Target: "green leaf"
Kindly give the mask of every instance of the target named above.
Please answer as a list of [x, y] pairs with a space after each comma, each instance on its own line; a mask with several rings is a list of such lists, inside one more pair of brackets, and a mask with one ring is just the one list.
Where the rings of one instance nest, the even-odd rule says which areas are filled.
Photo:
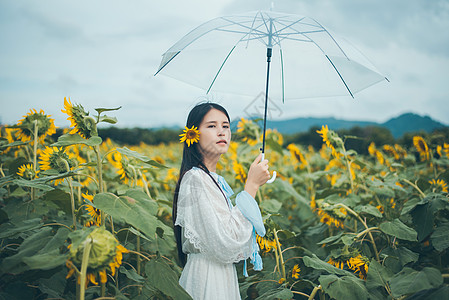
[[282, 207], [282, 203], [276, 200], [272, 199], [268, 199], [261, 202], [260, 206], [263, 210], [273, 214], [273, 213], [277, 213], [281, 208]]
[[34, 180], [26, 180], [22, 178], [17, 178], [19, 179], [15, 179], [11, 182], [14, 184], [18, 184], [16, 185], [24, 187], [30, 187], [45, 191], [49, 191], [54, 189], [54, 188], [46, 184], [40, 183], [38, 181]]
[[431, 241], [433, 246], [437, 251], [441, 252], [449, 247], [449, 223], [443, 223], [435, 229], [431, 236]]
[[403, 247], [398, 247], [400, 248], [387, 248], [382, 251], [382, 254], [395, 258], [400, 262], [401, 266], [403, 266], [411, 262], [415, 262], [419, 259], [419, 254], [412, 251], [407, 248]]
[[366, 205], [356, 206], [354, 210], [358, 213], [366, 213], [372, 215], [376, 217], [381, 218], [383, 217], [379, 210], [375, 207], [369, 204]]
[[101, 116], [99, 119], [99, 122], [103, 122], [112, 124], [116, 124], [117, 123], [117, 119], [114, 117], [105, 116]]
[[309, 202], [301, 195], [295, 190], [291, 184], [283, 180], [276, 180], [275, 183], [280, 186], [281, 189], [292, 196], [301, 203], [306, 206], [309, 207]]
[[425, 199], [413, 198], [411, 199], [409, 199], [404, 205], [401, 212], [401, 215], [404, 215], [414, 210], [417, 205], [421, 205], [429, 202]]
[[275, 289], [272, 289], [264, 293], [255, 299], [263, 300], [267, 300], [286, 299], [292, 299], [294, 296], [293, 292], [289, 289], [285, 288], [279, 288]]
[[95, 108], [95, 110], [96, 110], [98, 114], [100, 114], [107, 111], [116, 111], [122, 108], [121, 107], [120, 105], [119, 107], [115, 108]]
[[279, 145], [279, 143], [272, 138], [274, 137], [268, 137], [266, 140], [266, 144], [268, 147], [281, 155], [283, 155], [283, 149], [281, 145]]
[[363, 280], [360, 279], [352, 275], [348, 276], [339, 277], [335, 275], [322, 275], [319, 277], [319, 281], [323, 289], [330, 297], [335, 299], [356, 300], [361, 300], [368, 299], [368, 293], [364, 284]]
[[166, 166], [159, 163], [151, 159], [146, 156], [135, 151], [131, 150], [126, 147], [122, 148], [117, 148], [117, 151], [120, 153], [129, 157], [135, 158], [150, 165], [157, 167], [163, 168], [167, 168]]
[[366, 285], [368, 289], [370, 289], [378, 287], [385, 287], [387, 283], [393, 275], [393, 272], [387, 268], [383, 266], [378, 262], [376, 260], [372, 260], [369, 265], [367, 276]]
[[188, 293], [180, 286], [178, 282], [179, 278], [176, 274], [164, 260], [160, 258], [156, 258], [145, 264], [145, 270], [147, 277], [146, 283], [150, 288], [155, 289], [161, 292], [165, 295], [173, 298], [174, 299], [192, 299]]
[[328, 244], [329, 244], [336, 241], [337, 242], [339, 241], [343, 234], [343, 232], [340, 232], [340, 233], [333, 236], [331, 236], [317, 243], [317, 245]]
[[417, 232], [413, 229], [407, 226], [398, 219], [396, 219], [391, 222], [388, 221], [380, 224], [379, 228], [385, 233], [396, 237], [400, 239], [411, 241], [417, 241]]
[[58, 229], [57, 233], [47, 242], [45, 246], [40, 249], [37, 254], [29, 257], [24, 257], [23, 260], [31, 269], [37, 269], [48, 270], [63, 265], [67, 259], [67, 254], [61, 254], [60, 249], [64, 244], [67, 239], [68, 235], [70, 231], [66, 228], [62, 227], [63, 228]]
[[39, 281], [39, 289], [42, 293], [47, 294], [49, 298], [62, 298], [67, 281], [65, 277], [67, 273], [65, 269], [60, 271], [55, 273], [49, 278], [40, 278]]
[[418, 235], [418, 241], [420, 242], [424, 240], [433, 230], [434, 220], [434, 213], [429, 203], [417, 206], [411, 213], [413, 220], [414, 227], [416, 228]]
[[46, 243], [51, 240], [52, 236], [51, 228], [47, 227], [43, 227], [38, 231], [25, 239], [19, 247], [18, 252], [14, 255], [5, 258], [0, 266], [1, 271], [0, 273], [7, 273], [18, 274], [22, 272], [31, 269], [23, 262], [23, 258], [32, 256], [38, 253], [38, 251], [45, 247]]
[[64, 255], [60, 253], [59, 249], [54, 249], [45, 253], [38, 254], [30, 257], [24, 257], [23, 262], [27, 264], [30, 269], [36, 269], [49, 270], [59, 266], [63, 266], [69, 255]]
[[158, 227], [162, 229], [166, 235], [170, 236], [173, 235], [173, 230], [155, 217], [157, 210], [157, 203], [149, 198], [145, 193], [137, 190], [128, 190], [124, 196], [117, 197], [116, 195], [109, 193], [102, 193], [95, 195], [94, 200], [95, 207], [103, 211], [112, 216], [115, 220], [124, 222], [133, 226], [144, 233], [148, 238], [153, 239], [155, 238], [156, 230]]
[[70, 194], [67, 193], [62, 190], [58, 189], [54, 189], [54, 190], [47, 192], [43, 197], [44, 201], [49, 201], [55, 204], [60, 208], [67, 214], [70, 215], [71, 213], [71, 203]]
[[120, 266], [119, 270], [121, 274], [122, 273], [125, 274], [127, 278], [128, 278], [132, 280], [137, 282], [142, 283], [145, 281], [145, 278], [139, 275], [135, 270], [131, 268], [130, 270], [126, 269], [124, 266]]
[[17, 224], [15, 224], [16, 226], [6, 223], [1, 226], [0, 227], [0, 239], [13, 237], [14, 235], [38, 228], [42, 226], [40, 218], [36, 218], [28, 220], [23, 220], [23, 221]]
[[443, 279], [439, 270], [434, 268], [426, 267], [419, 271], [406, 267], [402, 271], [397, 274], [393, 276], [389, 282], [393, 297], [397, 298], [404, 295], [414, 294], [414, 293], [425, 290], [438, 287], [443, 284]]
[[56, 147], [67, 146], [78, 144], [84, 144], [92, 147], [95, 146], [99, 145], [103, 142], [102, 141], [101, 137], [97, 136], [94, 136], [88, 139], [83, 138], [83, 137], [78, 134], [64, 134], [57, 139], [59, 140], [55, 143], [51, 144], [52, 147]]
[[337, 268], [329, 263], [325, 262], [320, 259], [315, 255], [311, 256], [313, 257], [308, 256], [304, 256], [303, 259], [304, 264], [309, 267], [314, 269], [326, 271], [327, 273], [341, 275], [349, 275], [354, 276], [350, 272]]

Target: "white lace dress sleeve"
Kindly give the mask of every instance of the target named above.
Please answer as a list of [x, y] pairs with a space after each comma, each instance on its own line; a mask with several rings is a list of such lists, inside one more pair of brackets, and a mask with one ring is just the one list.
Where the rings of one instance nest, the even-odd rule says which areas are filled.
[[253, 226], [237, 207], [233, 207], [228, 203], [220, 190], [209, 175], [202, 170], [195, 168], [188, 171], [183, 177], [180, 187], [178, 200], [176, 225], [180, 225], [183, 229], [183, 251], [186, 253], [200, 253], [208, 257], [208, 259], [224, 264], [235, 263], [248, 258], [252, 252], [252, 236]]

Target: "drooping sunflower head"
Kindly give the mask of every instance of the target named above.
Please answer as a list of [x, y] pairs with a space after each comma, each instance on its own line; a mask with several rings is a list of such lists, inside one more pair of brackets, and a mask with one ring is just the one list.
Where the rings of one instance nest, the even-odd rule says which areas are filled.
[[339, 138], [337, 134], [333, 131], [329, 129], [327, 125], [322, 125], [322, 126], [321, 130], [317, 130], [316, 132], [322, 137], [324, 143], [332, 150], [332, 155], [336, 156], [335, 157], [339, 156], [339, 154], [336, 150], [337, 141]]
[[40, 154], [40, 166], [41, 164], [40, 170], [44, 171], [52, 169], [56, 170], [60, 173], [68, 172], [71, 169], [77, 165], [75, 158], [67, 154], [65, 149], [56, 147], [46, 147], [44, 151]]
[[110, 161], [113, 166], [117, 169], [117, 173], [120, 175], [120, 179], [126, 184], [127, 184], [136, 177], [134, 173], [135, 172], [129, 163], [130, 163], [126, 156], [122, 156], [120, 152], [114, 152], [109, 161]]
[[444, 180], [440, 179], [437, 180], [433, 179], [430, 181], [429, 182], [434, 192], [439, 192], [448, 193], [448, 185]]
[[[82, 230], [75, 231], [70, 234], [69, 237], [72, 242], [69, 247], [69, 258], [66, 264], [69, 269], [69, 271], [66, 278], [72, 277], [75, 271], [73, 265], [74, 265], [80, 268], [85, 247], [86, 247], [89, 242], [91, 246], [87, 270], [88, 274], [87, 278], [94, 284], [98, 284], [95, 277], [99, 276], [100, 282], [104, 283], [107, 281], [106, 270], [110, 270], [111, 274], [115, 276], [115, 270], [121, 266], [123, 253], [128, 253], [127, 249], [121, 246], [113, 234], [101, 227], [89, 227]], [[81, 280], [78, 276], [78, 282]]]
[[200, 133], [198, 130], [198, 128], [193, 125], [192, 126], [191, 128], [188, 128], [187, 125], [183, 131], [185, 133], [178, 135], [182, 138], [180, 138], [180, 143], [182, 143], [186, 142], [188, 147], [190, 147], [191, 144], [199, 142], [200, 137]]
[[[92, 218], [93, 223], [86, 223], [90, 226], [94, 225], [99, 226], [101, 225], [101, 210], [87, 203], [85, 207], [88, 213]], [[92, 203], [93, 203], [93, 200], [94, 196], [87, 193], [82, 193], [83, 198], [84, 198]]]
[[29, 180], [34, 179], [39, 171], [40, 170], [37, 170], [35, 171], [32, 164], [22, 164], [18, 169], [18, 170], [17, 174], [23, 178]]
[[425, 161], [430, 160], [430, 155], [431, 155], [427, 144], [424, 139], [420, 136], [414, 136], [413, 139], [413, 144], [418, 152], [420, 156], [422, 161]]
[[268, 236], [262, 237], [257, 234], [256, 235], [256, 240], [259, 246], [260, 250], [265, 252], [269, 252], [277, 247], [276, 242], [274, 239], [270, 240], [270, 239], [266, 237]]
[[98, 135], [96, 125], [93, 119], [89, 117], [89, 113], [84, 110], [83, 106], [79, 104], [75, 104], [75, 105], [71, 103], [70, 98], [68, 100], [64, 97], [64, 106], [65, 110], [61, 110], [61, 112], [65, 113], [69, 116], [66, 120], [70, 120], [72, 129], [69, 133], [72, 134], [79, 133], [82, 137], [87, 139], [93, 136]]
[[34, 109], [30, 109], [30, 112], [23, 116], [23, 119], [19, 120], [17, 125], [19, 132], [19, 137], [23, 142], [32, 141], [34, 140], [34, 133], [36, 125], [37, 127], [37, 133], [38, 137], [41, 142], [45, 139], [46, 136], [56, 133], [56, 128], [54, 124], [54, 120], [50, 118], [50, 115], [46, 115], [42, 109], [38, 112]]
[[287, 147], [287, 148], [290, 152], [293, 158], [295, 159], [303, 165], [301, 166], [305, 166], [307, 165], [307, 161], [299, 148], [294, 144], [289, 144]]

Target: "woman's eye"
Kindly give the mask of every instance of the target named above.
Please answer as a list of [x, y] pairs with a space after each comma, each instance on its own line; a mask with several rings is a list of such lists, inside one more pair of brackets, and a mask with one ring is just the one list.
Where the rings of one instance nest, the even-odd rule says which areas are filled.
[[223, 128], [229, 128], [229, 126], [228, 125], [224, 125]]
[[212, 128], [216, 126], [214, 125], [209, 125], [208, 128]]

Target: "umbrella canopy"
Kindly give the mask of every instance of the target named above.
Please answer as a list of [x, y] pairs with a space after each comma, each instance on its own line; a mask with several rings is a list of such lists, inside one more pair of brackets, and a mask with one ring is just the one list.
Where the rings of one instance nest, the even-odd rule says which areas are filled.
[[386, 79], [359, 51], [343, 39], [337, 37], [322, 25], [312, 18], [284, 13], [259, 11], [250, 13], [219, 17], [202, 24], [186, 35], [163, 54], [162, 60], [156, 74], [160, 73], [209, 91], [255, 96], [266, 89], [266, 62], [267, 49], [272, 49], [271, 72], [269, 79], [270, 99], [291, 99], [353, 95], [358, 92], [376, 83]]
[[[358, 51], [343, 39], [338, 38], [314, 19], [302, 16], [273, 12], [258, 11], [245, 14], [219, 17], [205, 23], [191, 31], [164, 53], [159, 67], [155, 75], [161, 73], [204, 89], [208, 92], [213, 91], [253, 96], [258, 95], [265, 88], [265, 101], [263, 127], [262, 155], [264, 156], [269, 85], [271, 88], [270, 99], [291, 99], [350, 95], [352, 97], [358, 92], [376, 83], [387, 79]], [[276, 172], [268, 182], [272, 182], [276, 176]]]

